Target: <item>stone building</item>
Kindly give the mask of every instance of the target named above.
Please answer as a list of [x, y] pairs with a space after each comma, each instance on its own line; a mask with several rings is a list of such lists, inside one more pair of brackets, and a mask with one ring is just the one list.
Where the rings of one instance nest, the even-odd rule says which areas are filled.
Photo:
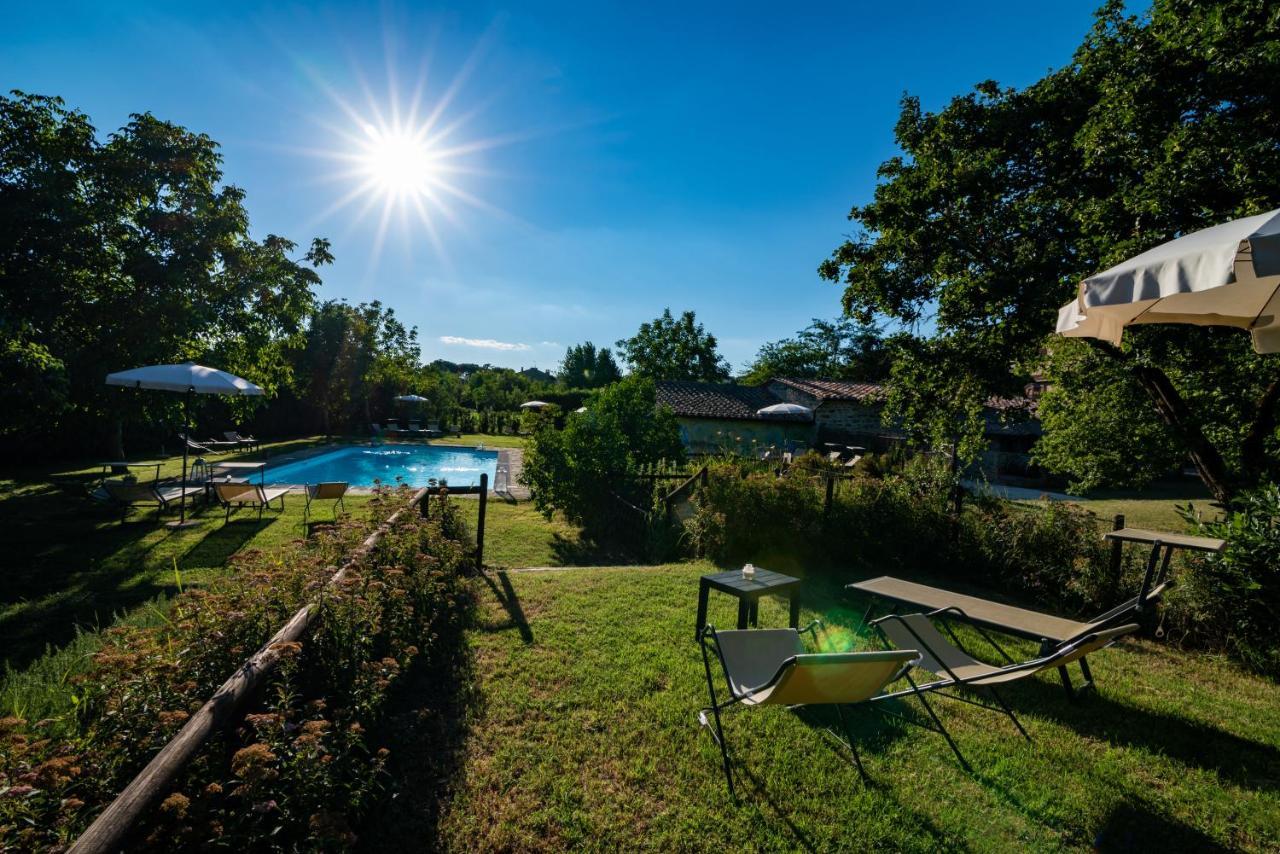
[[[884, 387], [875, 383], [814, 379], [774, 378], [761, 386], [683, 382], [658, 382], [658, 403], [670, 407], [677, 417], [686, 448], [692, 453], [707, 453], [732, 447], [746, 452], [754, 447], [823, 447], [826, 443], [859, 446], [882, 453], [907, 438], [900, 428], [882, 423]], [[1041, 432], [1031, 400], [994, 398], [986, 403], [986, 436], [990, 446], [981, 465], [989, 475], [1026, 473], [1028, 453]], [[779, 403], [795, 403], [813, 411], [812, 420], [765, 418], [758, 415], [759, 409]]]

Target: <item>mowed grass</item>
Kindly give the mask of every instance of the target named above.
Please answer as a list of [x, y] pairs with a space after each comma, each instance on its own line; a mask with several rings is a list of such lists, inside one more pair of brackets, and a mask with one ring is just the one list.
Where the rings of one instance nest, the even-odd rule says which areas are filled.
[[[102, 508], [86, 495], [86, 487], [98, 475], [99, 467], [71, 465], [49, 470], [12, 473], [0, 500], [0, 517], [5, 547], [5, 577], [0, 589], [0, 713], [53, 714], [67, 701], [69, 680], [98, 647], [98, 632], [117, 621], [144, 622], [162, 620], [167, 598], [180, 588], [198, 586], [226, 570], [226, 560], [241, 549], [279, 549], [304, 535], [302, 494], [286, 495], [284, 513], [269, 509], [258, 522], [256, 512], [240, 510], [226, 523], [222, 509], [203, 506], [192, 514], [198, 526], [173, 530], [162, 523], [177, 518], [176, 510], [156, 520], [154, 508], [137, 508], [122, 525], [119, 512]], [[219, 459], [240, 459], [279, 454], [319, 443], [318, 437], [271, 445], [258, 455], [224, 455]], [[345, 503], [350, 513], [365, 513], [368, 497], [348, 496]], [[328, 502], [312, 514], [312, 524], [332, 518]], [[181, 458], [165, 460], [162, 475], [178, 474]]]
[[[1176, 482], [1154, 484], [1141, 490], [1098, 490], [1089, 494], [1087, 500], [1078, 502], [1080, 506], [1096, 514], [1100, 529], [1110, 530], [1116, 514], [1124, 514], [1126, 526], [1176, 532], [1186, 532], [1189, 527], [1178, 511], [1177, 507], [1192, 504], [1206, 521], [1216, 518], [1221, 511], [1210, 503], [1213, 499], [1203, 485], [1197, 481], [1186, 479]], [[1016, 504], [1031, 505], [1039, 502], [1016, 500]]]
[[526, 437], [522, 436], [509, 435], [464, 433], [460, 436], [448, 435], [443, 437], [430, 440], [430, 444], [459, 445], [471, 446], [482, 445], [491, 448], [523, 448], [526, 444]]
[[[477, 693], [452, 797], [441, 809], [438, 840], [396, 835], [422, 806], [407, 798], [380, 822], [378, 838], [405, 848], [473, 850], [795, 850], [1222, 850], [1277, 850], [1280, 835], [1280, 688], [1209, 655], [1183, 653], [1144, 639], [1099, 653], [1092, 661], [1101, 692], [1071, 704], [1053, 678], [1038, 676], [1005, 692], [1035, 742], [1024, 743], [1005, 717], [939, 698], [938, 711], [975, 770], [964, 772], [939, 735], [861, 711], [855, 714], [857, 741], [874, 784], [864, 785], [842, 751], [817, 725], [822, 718], [770, 708], [736, 712], [726, 721], [742, 803], [728, 797], [716, 747], [695, 716], [707, 700], [702, 661], [693, 638], [698, 576], [714, 567], [697, 562], [673, 566], [491, 574], [479, 583], [479, 622], [469, 635]], [[827, 623], [826, 642], [838, 649], [870, 644], [856, 629], [862, 602], [841, 603], [807, 581], [804, 619], [820, 617]], [[731, 627], [737, 612], [730, 598], [712, 594], [710, 620]], [[783, 604], [772, 599], [761, 606], [761, 626], [786, 625]]]
[[[484, 561], [487, 567], [504, 569], [530, 567], [594, 565], [633, 562], [625, 551], [596, 544], [582, 538], [580, 528], [568, 522], [558, 511], [549, 519], [536, 509], [531, 501], [505, 501], [491, 496], [486, 508]], [[474, 535], [477, 529], [479, 500], [460, 498], [458, 504]]]

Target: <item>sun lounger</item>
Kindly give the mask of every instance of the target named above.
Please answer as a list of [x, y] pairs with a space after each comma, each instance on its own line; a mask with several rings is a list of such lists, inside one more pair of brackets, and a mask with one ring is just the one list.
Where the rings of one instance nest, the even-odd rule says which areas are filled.
[[[946, 693], [944, 689], [961, 688], [984, 690], [996, 704], [987, 708], [1002, 712], [1009, 717], [1022, 735], [1031, 739], [1010, 708], [996, 691], [996, 686], [1013, 682], [1050, 669], [1057, 669], [1072, 698], [1093, 685], [1086, 663], [1086, 656], [1112, 645], [1119, 639], [1138, 630], [1138, 625], [1134, 623], [1091, 631], [1054, 647], [1048, 653], [1024, 662], [1016, 662], [980, 628], [983, 637], [1006, 659], [1006, 664], [999, 666], [980, 661], [966, 651], [947, 622], [948, 617], [964, 617], [959, 608], [928, 614], [888, 615], [872, 622], [887, 641], [898, 648], [916, 650], [920, 655], [914, 666], [940, 677], [935, 681], [918, 685], [906, 674], [911, 690], [897, 692], [901, 697], [914, 692], [933, 692], [969, 702], [966, 698]], [[1071, 688], [1066, 665], [1079, 661], [1088, 681], [1075, 692]], [[941, 620], [951, 640], [944, 638], [930, 618]]]
[[173, 503], [203, 494], [203, 488], [199, 487], [177, 485], [128, 483], [116, 481], [106, 481], [101, 486], [101, 495], [108, 501], [119, 506], [122, 510], [121, 523], [126, 520], [129, 510], [133, 507], [143, 505], [155, 505], [157, 512], [157, 519]]
[[1138, 595], [1087, 621], [1072, 620], [969, 595], [900, 579], [886, 575], [847, 585], [845, 589], [867, 594], [876, 599], [887, 599], [930, 611], [953, 608], [974, 624], [1028, 639], [1041, 641], [1042, 652], [1091, 631], [1114, 625], [1155, 608], [1171, 582], [1163, 569], [1157, 576], [1156, 568], [1161, 555], [1158, 548], [1151, 553]]
[[324, 500], [333, 500], [334, 520], [340, 507], [345, 514], [345, 506], [343, 502], [343, 497], [347, 491], [349, 486], [347, 482], [323, 482], [315, 484], [309, 484], [305, 486], [304, 526], [308, 520], [310, 508], [313, 502]]
[[[979, 627], [1040, 642], [1040, 655], [1047, 655], [1057, 648], [1087, 635], [1144, 615], [1154, 609], [1170, 583], [1163, 570], [1157, 576], [1156, 569], [1159, 559], [1159, 548], [1151, 552], [1139, 595], [1087, 621], [1077, 621], [900, 579], [884, 576], [848, 585], [846, 589], [854, 590], [874, 597], [863, 622], [870, 618], [876, 599], [890, 600], [937, 613], [950, 612], [951, 616]], [[1079, 663], [1088, 687], [1092, 683], [1086, 660], [1082, 657]], [[1071, 686], [1064, 667], [1062, 671], [1064, 686], [1071, 696], [1079, 692]]]
[[256, 438], [243, 436], [234, 431], [224, 431], [223, 435], [228, 442], [233, 442], [240, 446], [245, 447], [251, 450], [256, 449], [260, 444]]
[[[699, 722], [710, 730], [721, 751], [723, 768], [730, 793], [734, 793], [733, 779], [722, 721], [722, 712], [734, 706], [752, 708], [773, 705], [793, 707], [831, 705], [843, 733], [836, 736], [848, 748], [861, 775], [866, 775], [841, 707], [878, 700], [884, 687], [902, 677], [918, 657], [917, 651], [904, 649], [871, 652], [807, 653], [800, 635], [821, 626], [816, 622], [803, 629], [734, 630], [718, 632], [710, 625], [699, 635], [711, 705], [699, 711]], [[728, 699], [719, 701], [712, 673], [712, 656], [719, 661], [728, 691]], [[950, 740], [922, 694], [917, 693], [940, 730]]]
[[261, 520], [264, 510], [274, 501], [279, 499], [281, 513], [284, 509], [284, 496], [292, 489], [287, 486], [282, 487], [266, 486], [256, 483], [214, 482], [213, 487], [218, 500], [226, 509], [226, 521], [228, 521], [233, 508], [248, 506], [258, 508], [258, 519]]

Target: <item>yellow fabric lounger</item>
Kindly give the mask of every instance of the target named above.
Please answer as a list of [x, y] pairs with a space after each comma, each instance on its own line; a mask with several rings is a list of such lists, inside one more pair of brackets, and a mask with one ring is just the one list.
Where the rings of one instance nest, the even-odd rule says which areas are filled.
[[[815, 621], [804, 629], [783, 629], [718, 631], [707, 625], [700, 638], [711, 705], [699, 712], [700, 723], [709, 728], [721, 751], [724, 771], [730, 794], [735, 793], [721, 713], [730, 707], [797, 706], [829, 705], [833, 707], [844, 736], [836, 736], [850, 749], [854, 763], [865, 779], [866, 774], [840, 707], [858, 704], [880, 698], [884, 687], [902, 677], [919, 655], [913, 650], [829, 653], [807, 653], [801, 635], [806, 632], [813, 633], [821, 624]], [[720, 663], [729, 696], [723, 703], [718, 699], [711, 668], [713, 656]]]
[[340, 507], [345, 514], [345, 506], [342, 500], [350, 486], [345, 482], [321, 482], [316, 484], [307, 484], [305, 488], [304, 525], [308, 522], [310, 509], [313, 502], [324, 500], [329, 500], [333, 501], [334, 520]]

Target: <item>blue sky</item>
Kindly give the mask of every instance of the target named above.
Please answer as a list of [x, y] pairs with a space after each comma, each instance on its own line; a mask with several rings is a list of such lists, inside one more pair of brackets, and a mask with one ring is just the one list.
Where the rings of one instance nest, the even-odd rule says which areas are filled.
[[[664, 309], [694, 309], [737, 369], [766, 341], [791, 335], [814, 318], [839, 314], [839, 288], [817, 278], [816, 267], [848, 232], [847, 209], [870, 198], [878, 164], [895, 153], [891, 132], [904, 91], [935, 109], [984, 78], [1021, 86], [1066, 63], [1092, 21], [1093, 2], [878, 3], [486, 3], [446, 4], [51, 3], [11, 5], [0, 37], [0, 79], [5, 87], [62, 96], [106, 134], [142, 110], [206, 133], [222, 144], [227, 180], [245, 189], [255, 233], [330, 237], [338, 263], [325, 270], [321, 296], [383, 301], [419, 330], [425, 357], [553, 369], [570, 342], [612, 343]], [[397, 108], [404, 128], [430, 124], [434, 165], [448, 188], [432, 184], [432, 199], [367, 186], [351, 157], [372, 144], [363, 126], [390, 126]]]

